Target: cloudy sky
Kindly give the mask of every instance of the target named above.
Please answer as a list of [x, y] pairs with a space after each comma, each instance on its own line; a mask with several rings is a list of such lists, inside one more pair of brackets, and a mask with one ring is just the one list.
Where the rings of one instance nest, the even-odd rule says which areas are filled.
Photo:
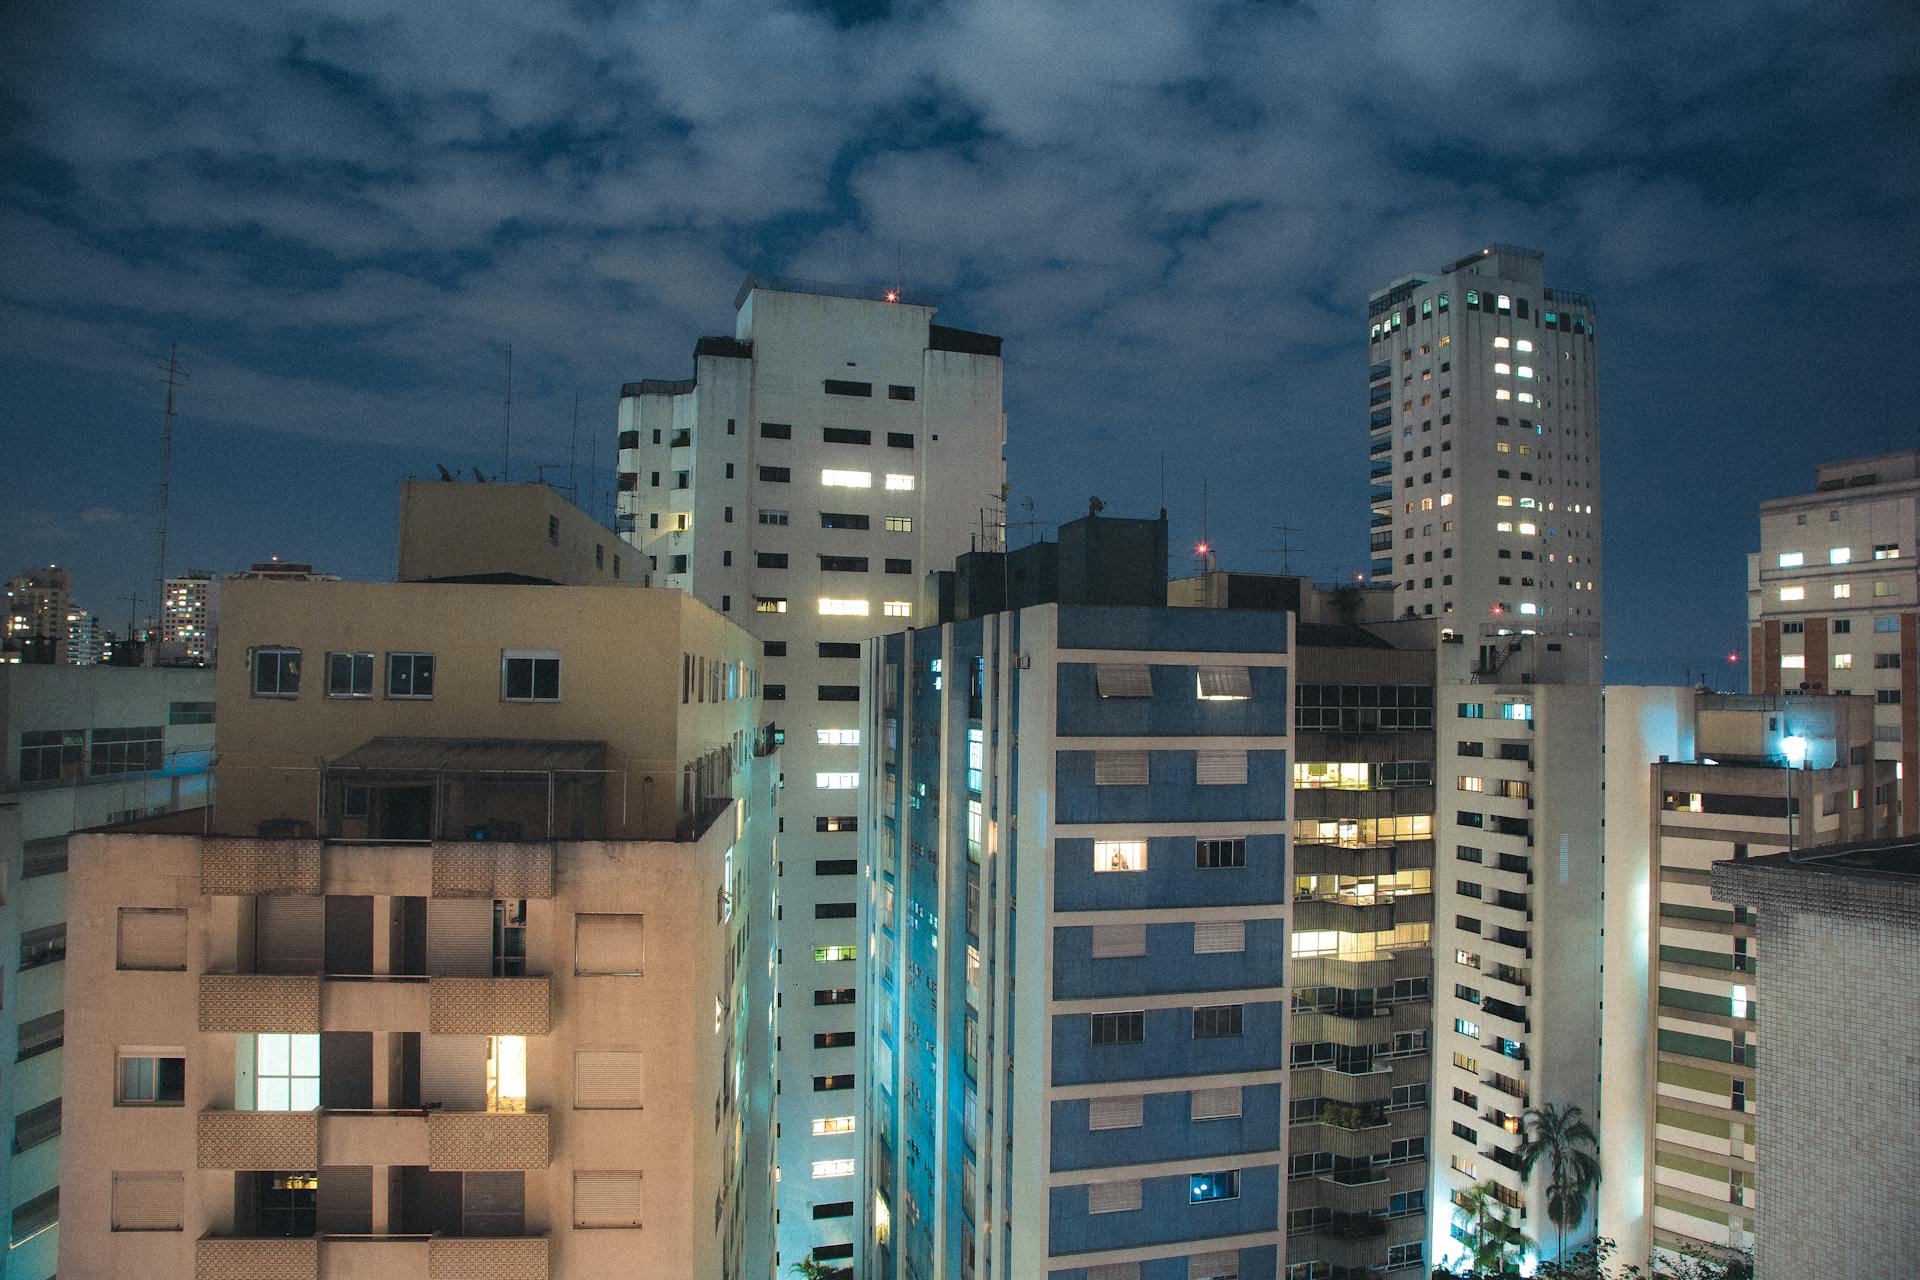
[[1673, 681], [1744, 646], [1744, 566], [1759, 498], [1805, 488], [1817, 459], [1920, 445], [1908, 359], [1920, 265], [1920, 10], [1905, 0], [1559, 4], [1330, 1], [1294, 4], [1037, 0], [809, 4], [318, 0], [289, 4], [11, 0], [0, 18], [0, 569], [56, 560], [75, 569], [82, 603], [124, 622], [131, 592], [149, 593], [165, 352], [176, 341], [191, 379], [180, 393], [170, 566], [229, 569], [274, 553], [361, 577], [391, 574], [396, 481], [446, 465], [498, 469], [504, 352], [514, 347], [514, 463], [565, 480], [577, 396], [579, 476], [605, 507], [619, 384], [687, 374], [695, 336], [731, 332], [733, 291], [751, 270], [939, 291], [945, 322], [1005, 334], [1014, 516], [1058, 523], [1099, 495], [1113, 512], [1149, 514], [1165, 494], [1185, 546], [1207, 520], [1226, 567], [1341, 574], [1365, 567], [1367, 292], [1496, 240], [1543, 249], [1550, 283], [1591, 293], [1598, 304], [1610, 679]]

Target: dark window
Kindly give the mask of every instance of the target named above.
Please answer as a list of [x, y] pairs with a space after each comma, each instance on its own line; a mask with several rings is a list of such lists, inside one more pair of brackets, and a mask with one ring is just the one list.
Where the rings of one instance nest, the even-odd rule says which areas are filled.
[[23, 1243], [59, 1221], [59, 1188], [57, 1186], [14, 1207], [11, 1222], [11, 1243], [17, 1245]]
[[1144, 1013], [1139, 1011], [1112, 1013], [1097, 1013], [1091, 1015], [1091, 1042], [1095, 1045], [1106, 1045], [1141, 1042], [1144, 1038]]
[[26, 970], [60, 961], [65, 957], [67, 925], [63, 923], [41, 927], [23, 931], [20, 936], [20, 951], [19, 970]]
[[867, 445], [871, 444], [871, 432], [867, 430], [847, 428], [827, 427], [823, 429], [823, 442], [828, 443]]
[[81, 778], [84, 772], [85, 746], [85, 729], [65, 730], [27, 730], [22, 732], [19, 765], [19, 779], [22, 783]]
[[859, 685], [820, 685], [817, 694], [819, 701], [854, 702], [859, 700]]
[[760, 427], [761, 438], [786, 440], [791, 438], [791, 424], [761, 422]]
[[768, 657], [783, 657], [787, 655], [787, 641], [767, 641], [764, 645], [764, 655]]
[[831, 1091], [848, 1090], [854, 1088], [854, 1076], [850, 1073], [842, 1073], [834, 1075], [816, 1076], [812, 1079], [814, 1091]]
[[913, 570], [911, 559], [887, 558], [885, 562], [885, 572], [889, 574], [911, 574]]
[[916, 388], [912, 386], [904, 386], [890, 383], [888, 390], [890, 399], [901, 401], [912, 401], [916, 399]]
[[829, 1261], [849, 1259], [853, 1256], [853, 1246], [849, 1243], [841, 1243], [815, 1246], [810, 1253], [815, 1261]]
[[15, 1153], [22, 1152], [61, 1134], [62, 1099], [56, 1098], [51, 1101], [28, 1109], [17, 1116], [13, 1149]]
[[23, 1061], [61, 1046], [64, 1040], [64, 1011], [55, 1012], [24, 1020], [19, 1024], [17, 1059]]
[[868, 558], [863, 557], [820, 555], [819, 566], [823, 572], [856, 572], [863, 573], [868, 571], [869, 563]]
[[824, 876], [858, 875], [858, 866], [857, 859], [820, 859], [815, 861], [815, 874]]
[[300, 683], [301, 651], [297, 649], [261, 648], [253, 653], [253, 697], [297, 697]]
[[773, 701], [786, 700], [786, 689], [784, 684], [765, 684], [762, 690], [762, 697], [764, 701]]
[[335, 652], [327, 654], [327, 696], [335, 698], [370, 698], [373, 690], [373, 654], [369, 652]]
[[851, 988], [840, 988], [838, 989], [817, 989], [814, 993], [814, 1005], [821, 1006], [849, 1005], [855, 1003], [855, 990]]
[[790, 469], [786, 467], [762, 466], [759, 469], [759, 478], [762, 482], [779, 483], [790, 483]]
[[184, 1057], [143, 1054], [119, 1056], [117, 1077], [115, 1105], [179, 1106], [184, 1102]]
[[855, 918], [857, 914], [857, 904], [853, 902], [816, 903], [814, 913], [816, 919], [848, 919]]
[[843, 816], [816, 816], [816, 831], [826, 833], [858, 831], [858, 816], [845, 815]]
[[815, 1033], [813, 1038], [814, 1048], [853, 1047], [856, 1042], [856, 1033], [852, 1031]]
[[848, 1217], [853, 1214], [853, 1201], [841, 1201], [814, 1205], [812, 1209], [812, 1216], [815, 1220]]
[[1245, 864], [1245, 840], [1241, 838], [1226, 839], [1204, 839], [1196, 841], [1196, 866], [1205, 869], [1243, 868]]
[[859, 658], [861, 647], [858, 642], [818, 642], [818, 656], [824, 658]]
[[637, 448], [639, 444], [639, 434], [637, 430], [628, 430], [619, 432], [618, 441], [618, 447], [622, 449]]
[[22, 848], [21, 879], [32, 878], [44, 875], [65, 873], [68, 869], [68, 844], [66, 836], [24, 841]]
[[871, 398], [874, 385], [869, 382], [860, 382], [836, 379], [825, 379], [824, 384], [825, 394]]
[[863, 514], [828, 512], [820, 512], [821, 527], [828, 529], [867, 530], [870, 526], [870, 517]]
[[503, 699], [513, 701], [558, 701], [560, 697], [560, 657], [556, 654], [518, 653], [509, 650], [503, 657]]
[[887, 432], [887, 443], [889, 447], [910, 449], [915, 447], [915, 434], [907, 432]]
[[784, 569], [788, 567], [788, 557], [787, 553], [758, 552], [757, 557], [757, 567], [765, 569]]
[[1243, 1035], [1243, 1005], [1198, 1006], [1193, 1009], [1193, 1038], [1199, 1039], [1233, 1037]]
[[[559, 541], [560, 526], [558, 517], [550, 515], [547, 522], [547, 537], [550, 545], [558, 545]], [[657, 472], [656, 474], [656, 485], [657, 483]]]

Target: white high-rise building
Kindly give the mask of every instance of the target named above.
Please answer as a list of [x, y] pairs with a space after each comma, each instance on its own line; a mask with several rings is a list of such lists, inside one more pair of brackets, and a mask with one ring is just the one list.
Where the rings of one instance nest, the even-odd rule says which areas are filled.
[[1601, 558], [1596, 366], [1592, 302], [1582, 295], [1545, 287], [1542, 255], [1529, 250], [1495, 245], [1466, 256], [1437, 274], [1409, 275], [1372, 295], [1369, 303], [1372, 580], [1396, 585], [1398, 614], [1437, 618], [1470, 637], [1489, 629], [1597, 632], [1600, 619]]
[[161, 618], [161, 658], [165, 661], [191, 665], [209, 665], [213, 661], [217, 632], [218, 584], [210, 572], [190, 571], [184, 574], [166, 579]]
[[783, 833], [778, 838], [777, 1131], [777, 1248], [782, 1272], [802, 1257], [857, 1268], [858, 1116], [865, 1113], [857, 960], [866, 944], [864, 846], [859, 827], [860, 641], [915, 623], [924, 574], [993, 539], [1004, 483], [1001, 339], [933, 323], [936, 299], [889, 291], [750, 277], [737, 296], [735, 334], [697, 342], [693, 378], [627, 384], [620, 405], [618, 530], [640, 551], [650, 585], [680, 588], [748, 628], [764, 644], [766, 713], [783, 734]]

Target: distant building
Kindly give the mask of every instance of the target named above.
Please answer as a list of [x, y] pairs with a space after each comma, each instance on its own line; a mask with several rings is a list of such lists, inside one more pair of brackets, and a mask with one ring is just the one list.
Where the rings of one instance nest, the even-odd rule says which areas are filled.
[[66, 620], [72, 605], [72, 579], [68, 572], [53, 565], [43, 570], [27, 570], [6, 582], [5, 635], [2, 647], [16, 655], [14, 661], [33, 663], [65, 663], [68, 638]]
[[1750, 689], [1755, 693], [1808, 692], [1855, 693], [1875, 699], [1875, 755], [1901, 765], [1900, 822], [1907, 835], [1920, 830], [1920, 733], [1908, 721], [1920, 703], [1920, 499], [1920, 449], [1820, 465], [1813, 492], [1763, 502], [1759, 508], [1761, 551], [1748, 557]]
[[1714, 863], [1713, 899], [1758, 916], [1758, 945], [1766, 957], [1756, 974], [1760, 1052], [1755, 1270], [1759, 1277], [1908, 1275], [1920, 1253], [1920, 1187], [1912, 1176], [1916, 1044], [1920, 1031], [1914, 992], [1920, 989], [1920, 843], [1901, 837]]
[[277, 556], [268, 561], [254, 563], [245, 571], [226, 574], [226, 580], [247, 580], [262, 579], [296, 581], [340, 581], [340, 576], [315, 572], [313, 566], [307, 563], [281, 561]]
[[0, 1114], [13, 1118], [12, 1140], [0, 1144], [0, 1203], [12, 1211], [5, 1275], [22, 1280], [41, 1280], [54, 1274], [59, 1243], [63, 1035], [70, 991], [81, 1004], [87, 989], [67, 984], [69, 833], [204, 804], [214, 741], [212, 674], [204, 671], [121, 670], [103, 666], [27, 664], [0, 667], [0, 859], [4, 859], [6, 891], [0, 898], [0, 1050]]
[[399, 526], [398, 579], [407, 582], [515, 582], [577, 586], [642, 586], [645, 579], [632, 546], [544, 483], [407, 482], [403, 482]]
[[[1015, 557], [968, 556], [928, 625], [866, 646], [860, 823], [873, 841], [872, 916], [861, 1040], [872, 1081], [866, 1108], [824, 1118], [825, 1132], [864, 1131], [867, 1179], [839, 1195], [815, 1175], [811, 1212], [863, 1214], [874, 1276], [1276, 1276], [1285, 1241], [1291, 696], [1291, 619], [1283, 613], [1165, 607], [1165, 523], [1087, 517], [1062, 530], [1059, 543], [1024, 549], [1032, 594], [1014, 589], [1015, 609], [999, 609]], [[816, 1003], [832, 1005], [852, 995], [829, 954], [815, 953]], [[1072, 584], [1075, 603], [1047, 603], [1041, 583]]]
[[1756, 1117], [1777, 1102], [1756, 1087], [1757, 1065], [1778, 1050], [1757, 1035], [1755, 974], [1780, 962], [1759, 955], [1753, 911], [1716, 902], [1710, 884], [1713, 863], [1889, 834], [1896, 819], [1894, 763], [1873, 759], [1873, 702], [1863, 697], [1716, 694], [1690, 688], [1610, 687], [1605, 690], [1607, 719], [1606, 963], [1603, 1024], [1600, 1234], [1617, 1242], [1619, 1261], [1647, 1269], [1655, 1258], [1753, 1249], [1757, 1175], [1776, 1154], [1755, 1136]]
[[157, 661], [163, 665], [211, 665], [217, 648], [219, 582], [207, 571], [191, 571], [165, 580]]
[[76, 607], [69, 608], [67, 615], [67, 634], [68, 638], [66, 660], [69, 665], [82, 666], [96, 665], [104, 660], [103, 644], [105, 639], [98, 619], [90, 611]]

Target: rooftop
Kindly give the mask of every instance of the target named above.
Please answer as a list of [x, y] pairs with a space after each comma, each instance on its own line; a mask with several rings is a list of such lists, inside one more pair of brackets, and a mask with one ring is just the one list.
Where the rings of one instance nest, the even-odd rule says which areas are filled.
[[1920, 887], [1920, 837], [1885, 838], [1792, 851], [1746, 859], [1745, 866], [1762, 871], [1794, 871], [1814, 875], [1842, 875], [1886, 878]]
[[1712, 864], [1712, 895], [1716, 901], [1742, 904], [1757, 909], [1763, 920], [1771, 913], [1811, 912], [1863, 923], [1920, 930], [1920, 837], [1893, 837], [1813, 848]]

